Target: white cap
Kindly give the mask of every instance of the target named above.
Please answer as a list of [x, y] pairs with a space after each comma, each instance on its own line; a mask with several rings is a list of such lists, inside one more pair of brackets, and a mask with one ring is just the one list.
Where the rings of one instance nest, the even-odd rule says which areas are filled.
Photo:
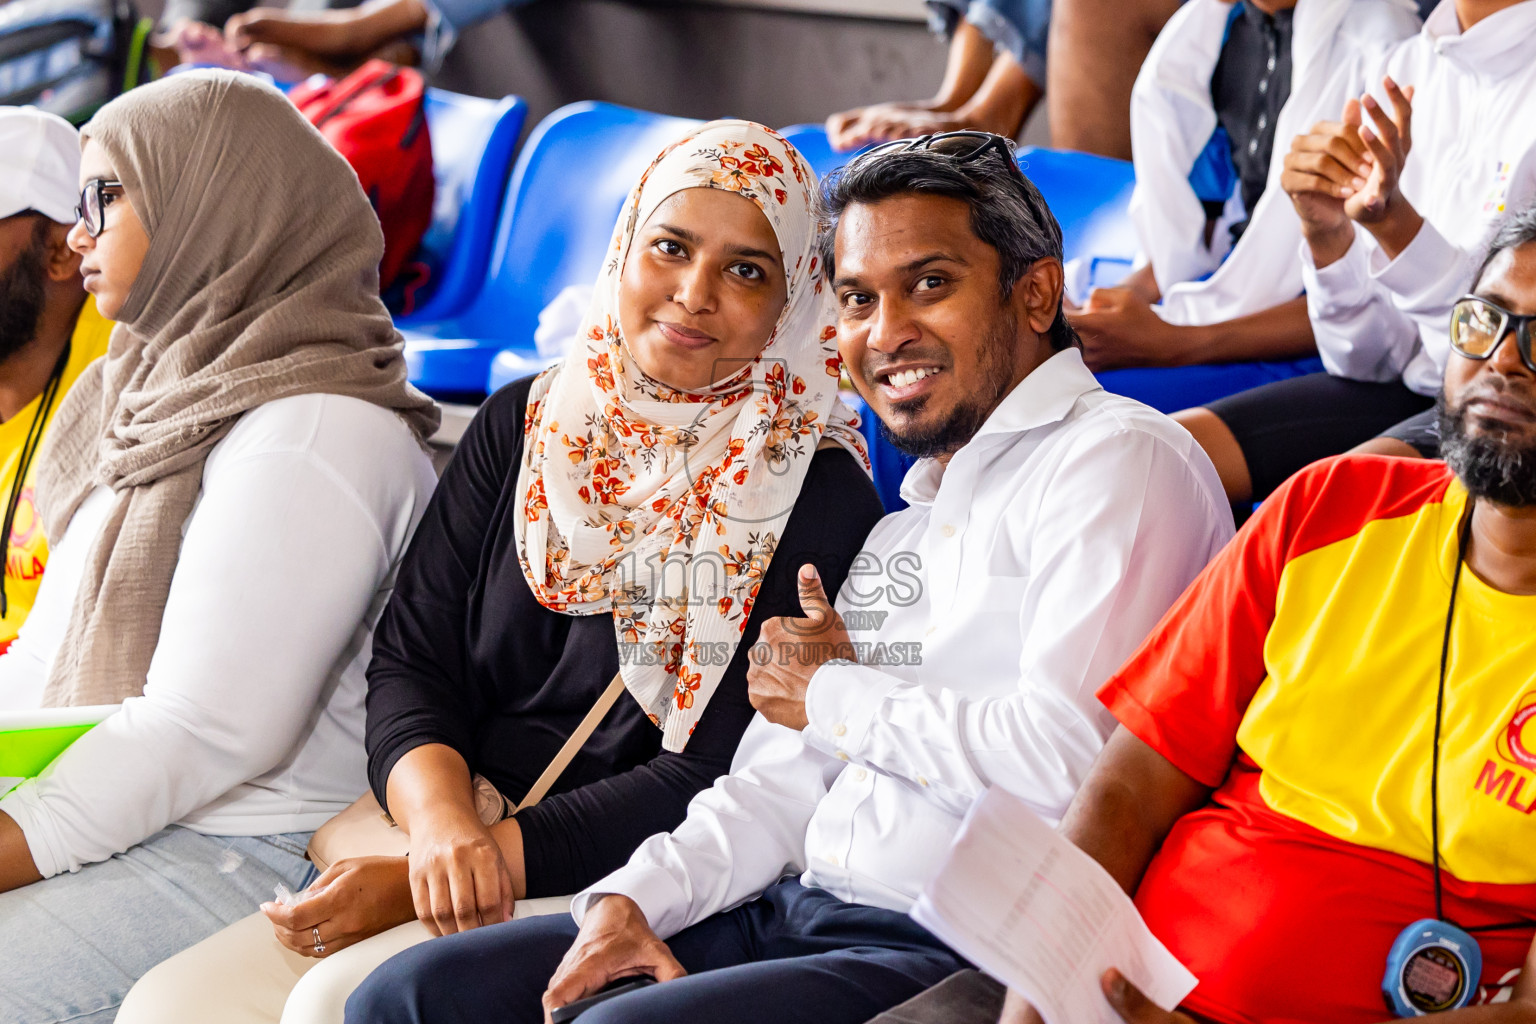
[[80, 136], [76, 129], [61, 117], [30, 106], [14, 107], [0, 106], [0, 218], [9, 217], [26, 210], [34, 210], [59, 223], [72, 224], [75, 220], [74, 209], [79, 200]]

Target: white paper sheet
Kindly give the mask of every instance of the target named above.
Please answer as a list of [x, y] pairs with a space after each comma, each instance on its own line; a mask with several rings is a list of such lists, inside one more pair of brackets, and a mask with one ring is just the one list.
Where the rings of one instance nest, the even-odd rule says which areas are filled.
[[1113, 966], [1161, 1008], [1172, 1010], [1195, 986], [1198, 980], [1150, 933], [1127, 895], [1099, 864], [1055, 831], [1019, 799], [995, 786], [973, 804], [945, 861], [912, 910], [912, 917], [972, 962], [1029, 999], [1048, 1024], [1119, 1024], [1120, 1020], [1101, 993], [1100, 977]]

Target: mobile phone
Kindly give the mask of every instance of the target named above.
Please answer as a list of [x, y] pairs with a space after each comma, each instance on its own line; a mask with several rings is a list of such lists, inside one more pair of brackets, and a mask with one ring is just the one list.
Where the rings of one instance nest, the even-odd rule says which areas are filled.
[[566, 1024], [577, 1019], [583, 1012], [612, 998], [656, 984], [656, 979], [650, 976], [626, 976], [615, 980], [593, 995], [571, 1003], [552, 1011], [551, 1018], [552, 1024]]

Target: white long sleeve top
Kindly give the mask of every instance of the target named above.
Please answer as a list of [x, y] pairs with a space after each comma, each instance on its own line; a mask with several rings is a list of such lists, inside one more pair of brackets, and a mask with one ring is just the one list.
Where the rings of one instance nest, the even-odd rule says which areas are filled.
[[[19, 786], [0, 805], [20, 826], [38, 870], [46, 877], [109, 858], [173, 822], [214, 835], [262, 835], [313, 830], [366, 790], [363, 701], [373, 626], [390, 592], [397, 564], [436, 483], [430, 461], [398, 415], [362, 400], [331, 395], [308, 395], [273, 401], [246, 414], [206, 458], [200, 495], [183, 528], [183, 540], [145, 690], [68, 749], [43, 774]], [[110, 491], [102, 486], [88, 496], [53, 549], [36, 604], [17, 640], [0, 662], [0, 702], [9, 707], [36, 706], [66, 628], [87, 557], [111, 504]]]
[[1414, 85], [1411, 151], [1400, 179], [1401, 191], [1426, 221], [1410, 244], [1390, 261], [1367, 231], [1356, 225], [1354, 242], [1341, 259], [1317, 269], [1305, 244], [1300, 245], [1309, 313], [1321, 358], [1331, 374], [1359, 380], [1402, 381], [1418, 394], [1437, 395], [1449, 352], [1448, 325], [1450, 306], [1469, 289], [1482, 253], [1501, 220], [1536, 198], [1536, 62], [1530, 58], [1536, 43], [1536, 0], [1523, 0], [1461, 31], [1453, 0], [1442, 0], [1417, 34], [1396, 47], [1365, 83], [1386, 110], [1392, 109], [1380, 87], [1383, 74], [1390, 74], [1401, 86]]
[[990, 785], [1004, 786], [1049, 819], [1058, 820], [1115, 724], [1094, 694], [1232, 533], [1231, 512], [1209, 458], [1180, 426], [1134, 401], [1103, 392], [1074, 349], [1055, 354], [1014, 389], [946, 468], [931, 459], [917, 463], [902, 484], [910, 506], [878, 523], [836, 600], [859, 654], [859, 663], [829, 663], [815, 673], [806, 698], [809, 726], [800, 733], [756, 718], [742, 741], [733, 772], [694, 798], [679, 829], [647, 840], [626, 865], [579, 896], [573, 908], [578, 921], [596, 894], [620, 893], [633, 897], [662, 937], [755, 896], [788, 872], [847, 901], [906, 911], [943, 856], [968, 805]]
[[[1206, 214], [1189, 181], [1189, 172], [1217, 126], [1210, 85], [1232, 9], [1231, 0], [1189, 0], [1169, 19], [1142, 66], [1131, 96], [1131, 122], [1136, 184], [1130, 208], [1144, 257], [1150, 262], [1163, 298], [1154, 308], [1166, 321], [1178, 324], [1212, 324], [1268, 309], [1302, 295], [1302, 267], [1295, 254], [1302, 241], [1300, 221], [1279, 182], [1292, 138], [1321, 120], [1338, 120], [1347, 99], [1360, 93], [1365, 67], [1375, 68], [1397, 43], [1419, 30], [1418, 16], [1410, 0], [1299, 0], [1294, 13], [1289, 97], [1278, 115], [1267, 186], [1237, 244], [1227, 251], [1231, 217], [1223, 217], [1206, 246]], [[1235, 196], [1228, 209], [1242, 211], [1241, 198]]]

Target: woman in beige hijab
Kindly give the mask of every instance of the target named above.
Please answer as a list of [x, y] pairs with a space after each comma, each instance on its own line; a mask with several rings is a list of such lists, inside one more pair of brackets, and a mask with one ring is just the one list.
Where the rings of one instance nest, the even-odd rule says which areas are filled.
[[365, 785], [362, 702], [373, 627], [435, 480], [421, 443], [438, 423], [434, 405], [407, 384], [399, 337], [376, 295], [382, 234], [353, 172], [280, 93], [244, 75], [197, 72], [139, 89], [104, 107], [83, 133], [81, 218], [69, 236], [101, 313], [117, 322], [107, 355], [87, 369], [61, 408], [41, 457], [37, 501], [54, 548], [50, 569], [27, 627], [0, 663], [0, 701], [13, 706], [118, 705], [103, 723], [0, 802], [0, 947], [13, 951], [0, 992], [0, 1018], [12, 1024], [110, 1021], [128, 988], [148, 967], [247, 913], [280, 883], [297, 889], [311, 872], [302, 855], [309, 832], [348, 804]]

